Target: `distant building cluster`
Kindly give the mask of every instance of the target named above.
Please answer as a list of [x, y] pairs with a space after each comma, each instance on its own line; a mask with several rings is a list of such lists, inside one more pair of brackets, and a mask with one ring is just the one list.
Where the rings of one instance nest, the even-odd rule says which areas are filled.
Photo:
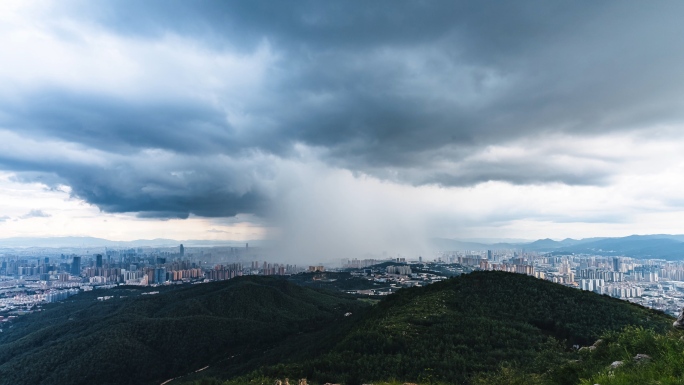
[[237, 277], [238, 276], [242, 276], [243, 272], [242, 265], [240, 264], [232, 264], [228, 265], [216, 265], [213, 269], [209, 270], [206, 274], [207, 279], [215, 281], [225, 280]]
[[405, 266], [395, 265], [393, 266], [387, 266], [386, 270], [387, 274], [391, 274], [408, 275], [412, 274], [412, 270], [411, 270], [410, 266]]
[[289, 275], [298, 273], [302, 271], [297, 265], [285, 264], [271, 263], [264, 261], [262, 264], [258, 261], [251, 261], [251, 269], [246, 273], [252, 275]]
[[236, 261], [253, 259], [260, 249], [246, 247], [202, 248], [191, 249], [181, 245], [176, 248], [157, 249], [143, 248], [116, 250], [106, 250], [102, 253], [86, 255], [70, 254], [54, 254], [53, 249], [50, 257], [7, 255], [0, 257], [0, 311], [10, 309], [28, 309], [36, 304], [62, 301], [80, 291], [113, 287], [117, 285], [164, 285], [191, 282], [201, 282], [226, 280], [245, 275], [288, 275], [303, 271], [295, 265], [264, 262], [252, 260], [248, 268]]
[[530, 275], [534, 275], [535, 271], [534, 267], [530, 265], [521, 264], [501, 263], [490, 263], [486, 260], [480, 260], [479, 265], [481, 270], [500, 271], [510, 272], [514, 273]]
[[46, 302], [51, 303], [62, 301], [73, 295], [77, 294], [81, 291], [76, 288], [71, 289], [59, 290], [50, 290], [44, 293], [45, 299]]
[[605, 270], [600, 270], [594, 267], [590, 268], [578, 269], [576, 276], [579, 279], [598, 279], [603, 280], [609, 282], [621, 282], [625, 281], [625, 274], [619, 271]]
[[441, 253], [440, 261], [478, 270], [498, 270], [530, 275], [564, 285], [628, 300], [675, 315], [684, 305], [684, 261], [641, 260], [619, 256], [612, 257], [592, 255], [549, 255], [521, 250], [490, 250], [485, 252], [469, 251], [452, 251]]
[[342, 259], [342, 268], [349, 268], [356, 269], [368, 267], [384, 262], [384, 260], [372, 259], [366, 259], [360, 260], [355, 258], [353, 259]]

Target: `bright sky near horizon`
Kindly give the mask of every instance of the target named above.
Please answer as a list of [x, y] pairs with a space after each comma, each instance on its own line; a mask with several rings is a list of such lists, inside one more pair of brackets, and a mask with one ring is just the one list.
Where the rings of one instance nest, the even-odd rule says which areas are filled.
[[0, 1], [0, 230], [2, 236], [92, 236], [118, 240], [153, 238], [245, 240], [279, 238], [283, 253], [316, 256], [326, 254], [357, 256], [366, 251], [419, 251], [428, 237], [467, 238], [560, 238], [684, 232], [684, 70], [684, 3], [522, 1], [518, 2], [459, 1], [292, 1], [45, 1]]

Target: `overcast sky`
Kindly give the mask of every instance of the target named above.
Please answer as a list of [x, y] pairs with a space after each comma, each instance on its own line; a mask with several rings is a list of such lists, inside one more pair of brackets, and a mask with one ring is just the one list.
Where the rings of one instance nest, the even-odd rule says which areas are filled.
[[181, 239], [286, 239], [284, 251], [309, 256], [418, 249], [425, 238], [559, 238], [684, 232], [684, 30], [682, 2], [430, 1], [49, 1], [0, 1], [0, 234], [5, 237], [87, 235], [119, 240], [163, 237]]

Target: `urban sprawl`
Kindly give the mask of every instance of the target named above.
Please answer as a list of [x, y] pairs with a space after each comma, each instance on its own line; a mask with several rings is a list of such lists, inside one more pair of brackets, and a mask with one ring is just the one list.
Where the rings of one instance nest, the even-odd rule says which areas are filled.
[[[368, 280], [379, 287], [349, 291], [359, 294], [372, 295], [387, 295], [403, 287], [422, 286], [454, 276], [478, 270], [495, 270], [529, 275], [579, 289], [611, 296], [676, 315], [684, 305], [684, 262], [651, 259], [642, 260], [619, 256], [575, 255], [555, 255], [517, 250], [491, 250], [479, 252], [452, 251], [439, 253], [433, 258], [394, 258], [346, 259], [336, 266], [330, 265], [300, 266], [259, 261], [259, 251], [246, 245], [242, 247], [186, 248], [181, 245], [173, 248], [141, 248], [121, 250], [106, 250], [96, 254], [55, 253], [55, 249], [35, 250], [5, 254], [0, 259], [0, 327], [19, 315], [39, 309], [41, 304], [62, 301], [79, 292], [125, 285], [153, 286], [218, 281], [245, 275], [292, 275], [306, 272], [347, 271], [359, 279]], [[98, 300], [107, 300], [104, 293]]]

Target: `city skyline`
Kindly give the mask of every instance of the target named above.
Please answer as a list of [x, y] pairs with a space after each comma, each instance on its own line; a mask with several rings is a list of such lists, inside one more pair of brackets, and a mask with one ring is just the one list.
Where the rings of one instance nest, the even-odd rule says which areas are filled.
[[9, 1], [0, 3], [0, 159], [0, 232], [6, 237], [92, 236], [119, 241], [157, 238], [215, 240], [274, 239], [285, 256], [357, 256], [365, 252], [421, 253], [430, 237], [555, 239], [640, 234], [682, 234], [684, 156], [682, 51], [680, 13], [684, 5], [678, 2], [589, 4], [534, 2], [499, 4], [460, 2], [291, 3], [253, 2], [57, 2]]

